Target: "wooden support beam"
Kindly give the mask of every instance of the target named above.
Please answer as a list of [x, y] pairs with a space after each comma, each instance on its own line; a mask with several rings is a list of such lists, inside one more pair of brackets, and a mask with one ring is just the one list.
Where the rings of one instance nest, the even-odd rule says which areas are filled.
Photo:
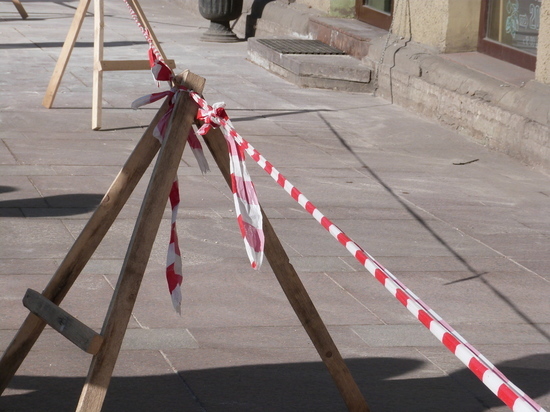
[[103, 58], [104, 38], [104, 0], [94, 0], [94, 41], [93, 58], [94, 62], [93, 67], [92, 96], [92, 130], [97, 130], [101, 129], [102, 111], [103, 71], [100, 69]]
[[[166, 100], [157, 113], [97, 208], [69, 251], [43, 292], [44, 296], [58, 306], [74, 283], [101, 242], [160, 148], [160, 143], [153, 135], [153, 131], [168, 109], [168, 103]], [[5, 389], [37, 340], [46, 324], [42, 319], [31, 313], [27, 317], [0, 360], [0, 396]]]
[[[169, 194], [183, 153], [189, 131], [194, 121], [198, 107], [188, 93], [180, 93], [174, 107], [168, 134], [164, 139], [133, 233], [114, 294], [101, 333], [105, 340], [100, 350], [93, 358], [85, 385], [78, 404], [77, 412], [100, 412], [132, 311], [150, 255], [153, 244], [167, 203]], [[186, 71], [181, 84], [201, 94], [205, 83], [205, 79]]]
[[22, 19], [26, 19], [28, 16], [28, 15], [21, 2], [19, 1], [21, 0], [12, 0], [12, 2], [15, 6], [17, 10], [22, 18]]
[[[150, 64], [148, 60], [103, 60], [99, 62], [99, 71], [115, 71], [138, 70], [150, 70]], [[175, 69], [176, 65], [174, 60], [168, 60], [165, 62], [170, 68]]]
[[[319, 314], [294, 268], [291, 264], [287, 255], [268, 218], [262, 208], [263, 227], [265, 238], [265, 255], [287, 298], [326, 366], [349, 410], [353, 411], [369, 412], [369, 408], [350, 372]], [[230, 166], [227, 145], [221, 129], [212, 129], [203, 137], [213, 156], [229, 187], [231, 188]]]
[[[103, 71], [139, 70], [149, 70], [151, 65], [145, 60], [103, 60], [104, 42], [104, 0], [94, 0], [94, 46], [93, 59], [92, 114], [92, 130], [100, 130], [102, 121], [102, 107]], [[60, 85], [64, 73], [73, 50], [91, 0], [80, 0], [71, 25], [42, 102], [44, 107], [51, 108]], [[153, 44], [170, 68], [175, 69], [176, 65], [174, 60], [168, 60], [147, 19], [137, 0], [127, 0], [140, 24], [147, 30]]]
[[43, 106], [47, 108], [51, 108], [59, 87], [62, 78], [73, 50], [91, 0], [80, 0], [61, 51], [44, 97], [42, 103]]
[[31, 289], [28, 289], [23, 300], [23, 305], [33, 313], [42, 319], [49, 325], [85, 352], [92, 354], [96, 354], [103, 343], [103, 337], [83, 323], [53, 303], [38, 292]]

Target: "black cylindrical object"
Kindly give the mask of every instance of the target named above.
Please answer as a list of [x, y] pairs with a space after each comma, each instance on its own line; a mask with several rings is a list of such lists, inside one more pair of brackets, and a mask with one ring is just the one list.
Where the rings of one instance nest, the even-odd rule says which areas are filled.
[[238, 18], [242, 12], [243, 0], [199, 0], [199, 12], [204, 18], [212, 21], [209, 28], [200, 39], [204, 41], [219, 42], [231, 42], [240, 41], [230, 28], [229, 22]]

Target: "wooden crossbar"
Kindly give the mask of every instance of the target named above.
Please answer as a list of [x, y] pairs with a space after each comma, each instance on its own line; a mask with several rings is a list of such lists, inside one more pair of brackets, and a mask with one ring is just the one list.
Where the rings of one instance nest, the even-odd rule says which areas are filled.
[[[140, 70], [150, 70], [150, 64], [148, 60], [100, 60], [98, 71], [123, 71]], [[170, 68], [175, 69], [175, 60], [168, 60], [165, 62]]]
[[28, 288], [22, 303], [34, 314], [42, 319], [50, 326], [84, 351], [91, 354], [96, 354], [99, 350], [103, 341], [103, 337], [83, 323], [53, 303], [38, 292]]

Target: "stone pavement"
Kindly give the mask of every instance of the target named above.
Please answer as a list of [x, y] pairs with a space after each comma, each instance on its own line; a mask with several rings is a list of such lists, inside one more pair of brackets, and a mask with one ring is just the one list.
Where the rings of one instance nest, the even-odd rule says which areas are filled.
[[[142, 3], [168, 57], [176, 60], [179, 69], [189, 69], [206, 78], [205, 98], [211, 103], [224, 101], [237, 129], [329, 218], [393, 273], [529, 395], [550, 411], [550, 188], [548, 177], [371, 95], [297, 88], [247, 61], [247, 43], [225, 44], [203, 43], [198, 39], [209, 23], [166, 0]], [[190, 153], [186, 150], [179, 172], [182, 195], [179, 223], [184, 263], [184, 300], [181, 318], [172, 308], [163, 273], [169, 232], [169, 215], [166, 211], [105, 402], [104, 411], [338, 411], [346, 408], [267, 264], [258, 271], [250, 269], [235, 220], [231, 196], [218, 170], [203, 177]], [[91, 131], [92, 17], [86, 19], [52, 110], [40, 104], [78, 2], [26, 1], [29, 19], [22, 21], [10, 2], [0, 3], [1, 66], [0, 95], [0, 349], [3, 353], [28, 312], [20, 302], [27, 288], [42, 291], [155, 113], [155, 106], [132, 112], [128, 105], [136, 98], [158, 90], [147, 72], [106, 72], [102, 131]], [[508, 409], [360, 265], [250, 159], [248, 163], [262, 205], [373, 411], [504, 411]], [[47, 327], [0, 400], [0, 411], [74, 411], [91, 358]], [[100, 331], [146, 186], [144, 179], [61, 306], [94, 329]], [[106, 59], [145, 59], [148, 48], [121, 2], [106, 2]]]

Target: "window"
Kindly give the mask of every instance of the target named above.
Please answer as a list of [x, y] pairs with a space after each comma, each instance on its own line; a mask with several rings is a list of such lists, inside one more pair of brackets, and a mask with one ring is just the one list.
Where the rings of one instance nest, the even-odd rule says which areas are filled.
[[392, 18], [393, 0], [356, 0], [356, 12], [358, 19], [364, 22], [383, 29], [389, 30], [391, 24]]
[[482, 5], [478, 49], [481, 52], [531, 70], [535, 70], [540, 17], [541, 0], [483, 0]]

